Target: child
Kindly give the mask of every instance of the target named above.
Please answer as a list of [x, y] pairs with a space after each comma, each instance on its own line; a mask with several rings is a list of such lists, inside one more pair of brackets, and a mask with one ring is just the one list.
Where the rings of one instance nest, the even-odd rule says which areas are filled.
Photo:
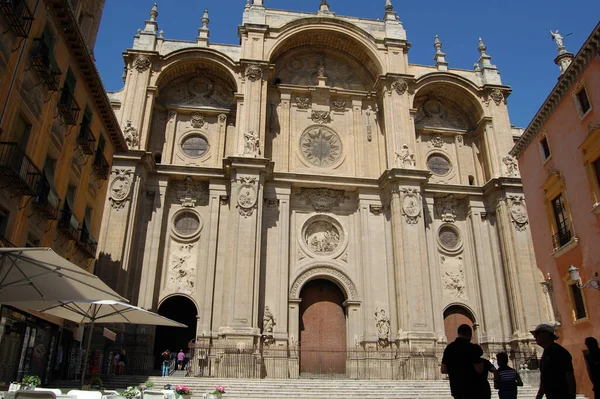
[[499, 366], [494, 378], [494, 388], [498, 390], [499, 398], [502, 399], [517, 399], [517, 386], [523, 386], [523, 383], [517, 371], [508, 366], [508, 355], [503, 352], [497, 354], [496, 358]]

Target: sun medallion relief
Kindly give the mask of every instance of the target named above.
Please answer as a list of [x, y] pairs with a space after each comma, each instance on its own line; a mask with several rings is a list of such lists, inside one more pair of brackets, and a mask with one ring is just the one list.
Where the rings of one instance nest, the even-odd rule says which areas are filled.
[[340, 159], [342, 155], [342, 144], [338, 135], [332, 130], [328, 128], [320, 126], [315, 126], [306, 130], [300, 137], [300, 151], [305, 160], [311, 164], [318, 167], [330, 167], [336, 164]]

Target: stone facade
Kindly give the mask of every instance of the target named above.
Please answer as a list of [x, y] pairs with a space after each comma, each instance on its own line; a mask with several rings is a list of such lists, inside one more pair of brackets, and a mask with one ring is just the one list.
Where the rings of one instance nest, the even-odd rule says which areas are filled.
[[123, 90], [108, 94], [125, 132], [136, 129], [136, 147], [117, 159], [111, 180], [128, 181], [110, 192], [101, 241], [102, 256], [121, 266], [112, 283], [137, 305], [155, 310], [172, 295], [185, 295], [197, 305], [197, 336], [199, 341], [259, 343], [266, 320], [277, 320], [268, 324], [269, 342], [279, 347], [296, 344], [300, 338], [299, 311], [304, 284], [322, 278], [338, 285], [345, 295], [347, 348], [377, 346], [383, 341], [413, 348], [431, 348], [445, 344], [444, 313], [456, 305], [470, 313], [479, 342], [490, 350], [528, 345], [532, 326], [552, 319], [554, 312], [545, 305], [541, 273], [536, 269], [524, 200], [513, 200], [522, 194], [521, 182], [507, 154], [515, 143], [505, 103], [511, 89], [503, 84], [480, 39], [480, 58], [473, 71], [448, 69], [439, 38], [435, 40], [436, 66], [409, 65], [407, 36], [391, 5], [386, 6], [383, 21], [336, 16], [324, 2], [316, 14], [271, 10], [257, 0], [244, 8], [239, 46], [209, 43], [208, 13], [204, 14], [197, 42], [169, 41], [158, 29], [156, 8], [125, 54], [126, 80]]

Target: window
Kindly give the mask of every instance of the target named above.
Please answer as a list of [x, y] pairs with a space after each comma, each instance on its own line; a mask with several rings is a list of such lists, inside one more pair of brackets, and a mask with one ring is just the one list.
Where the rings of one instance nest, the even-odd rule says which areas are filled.
[[587, 317], [583, 296], [580, 288], [575, 284], [571, 284], [570, 286], [572, 297], [573, 308], [575, 319], [576, 320], [582, 319]]
[[595, 173], [595, 181], [598, 186], [600, 186], [600, 158], [598, 158], [592, 163], [593, 169]]
[[193, 158], [197, 158], [203, 156], [207, 152], [208, 148], [208, 142], [202, 137], [197, 135], [193, 135], [184, 139], [184, 140], [181, 144], [181, 148], [184, 153], [189, 157]]
[[555, 248], [561, 247], [569, 242], [571, 238], [571, 235], [568, 217], [562, 194], [560, 194], [552, 200], [552, 207], [556, 224], [557, 231], [554, 237], [554, 244]]
[[196, 233], [200, 226], [200, 221], [198, 217], [194, 212], [189, 211], [185, 211], [180, 213], [175, 217], [174, 225], [175, 231], [179, 234], [183, 236], [190, 236]]
[[581, 115], [585, 115], [591, 107], [590, 104], [585, 88], [584, 86], [581, 90], [576, 93], [576, 98], [579, 105], [580, 116]]
[[15, 142], [16, 141], [21, 149], [21, 150], [26, 151], [30, 135], [32, 125], [27, 122], [20, 114], [15, 122], [15, 125], [13, 129]]
[[551, 154], [546, 135], [540, 141], [539, 143], [541, 156], [542, 156], [542, 161], [544, 161], [549, 158]]

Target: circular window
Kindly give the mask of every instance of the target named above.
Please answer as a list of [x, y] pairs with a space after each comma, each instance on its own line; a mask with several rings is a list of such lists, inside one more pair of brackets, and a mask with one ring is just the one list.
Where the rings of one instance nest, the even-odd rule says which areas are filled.
[[208, 142], [202, 137], [198, 135], [192, 135], [185, 138], [181, 144], [181, 149], [186, 156], [193, 158], [197, 158], [203, 156], [207, 152], [208, 148]]
[[300, 151], [306, 160], [313, 165], [320, 167], [327, 167], [332, 166], [340, 160], [342, 153], [342, 144], [340, 138], [333, 130], [321, 126], [317, 126], [307, 129], [302, 135], [300, 139]]
[[439, 240], [442, 246], [449, 250], [457, 249], [460, 245], [460, 238], [458, 233], [455, 229], [448, 226], [442, 226], [439, 231]]
[[427, 160], [427, 166], [430, 171], [439, 176], [445, 175], [449, 173], [451, 169], [451, 163], [444, 155], [435, 153], [431, 155]]
[[174, 221], [174, 228], [177, 233], [182, 236], [190, 236], [196, 233], [200, 226], [200, 220], [197, 214], [193, 212], [189, 211], [184, 211], [177, 215]]

